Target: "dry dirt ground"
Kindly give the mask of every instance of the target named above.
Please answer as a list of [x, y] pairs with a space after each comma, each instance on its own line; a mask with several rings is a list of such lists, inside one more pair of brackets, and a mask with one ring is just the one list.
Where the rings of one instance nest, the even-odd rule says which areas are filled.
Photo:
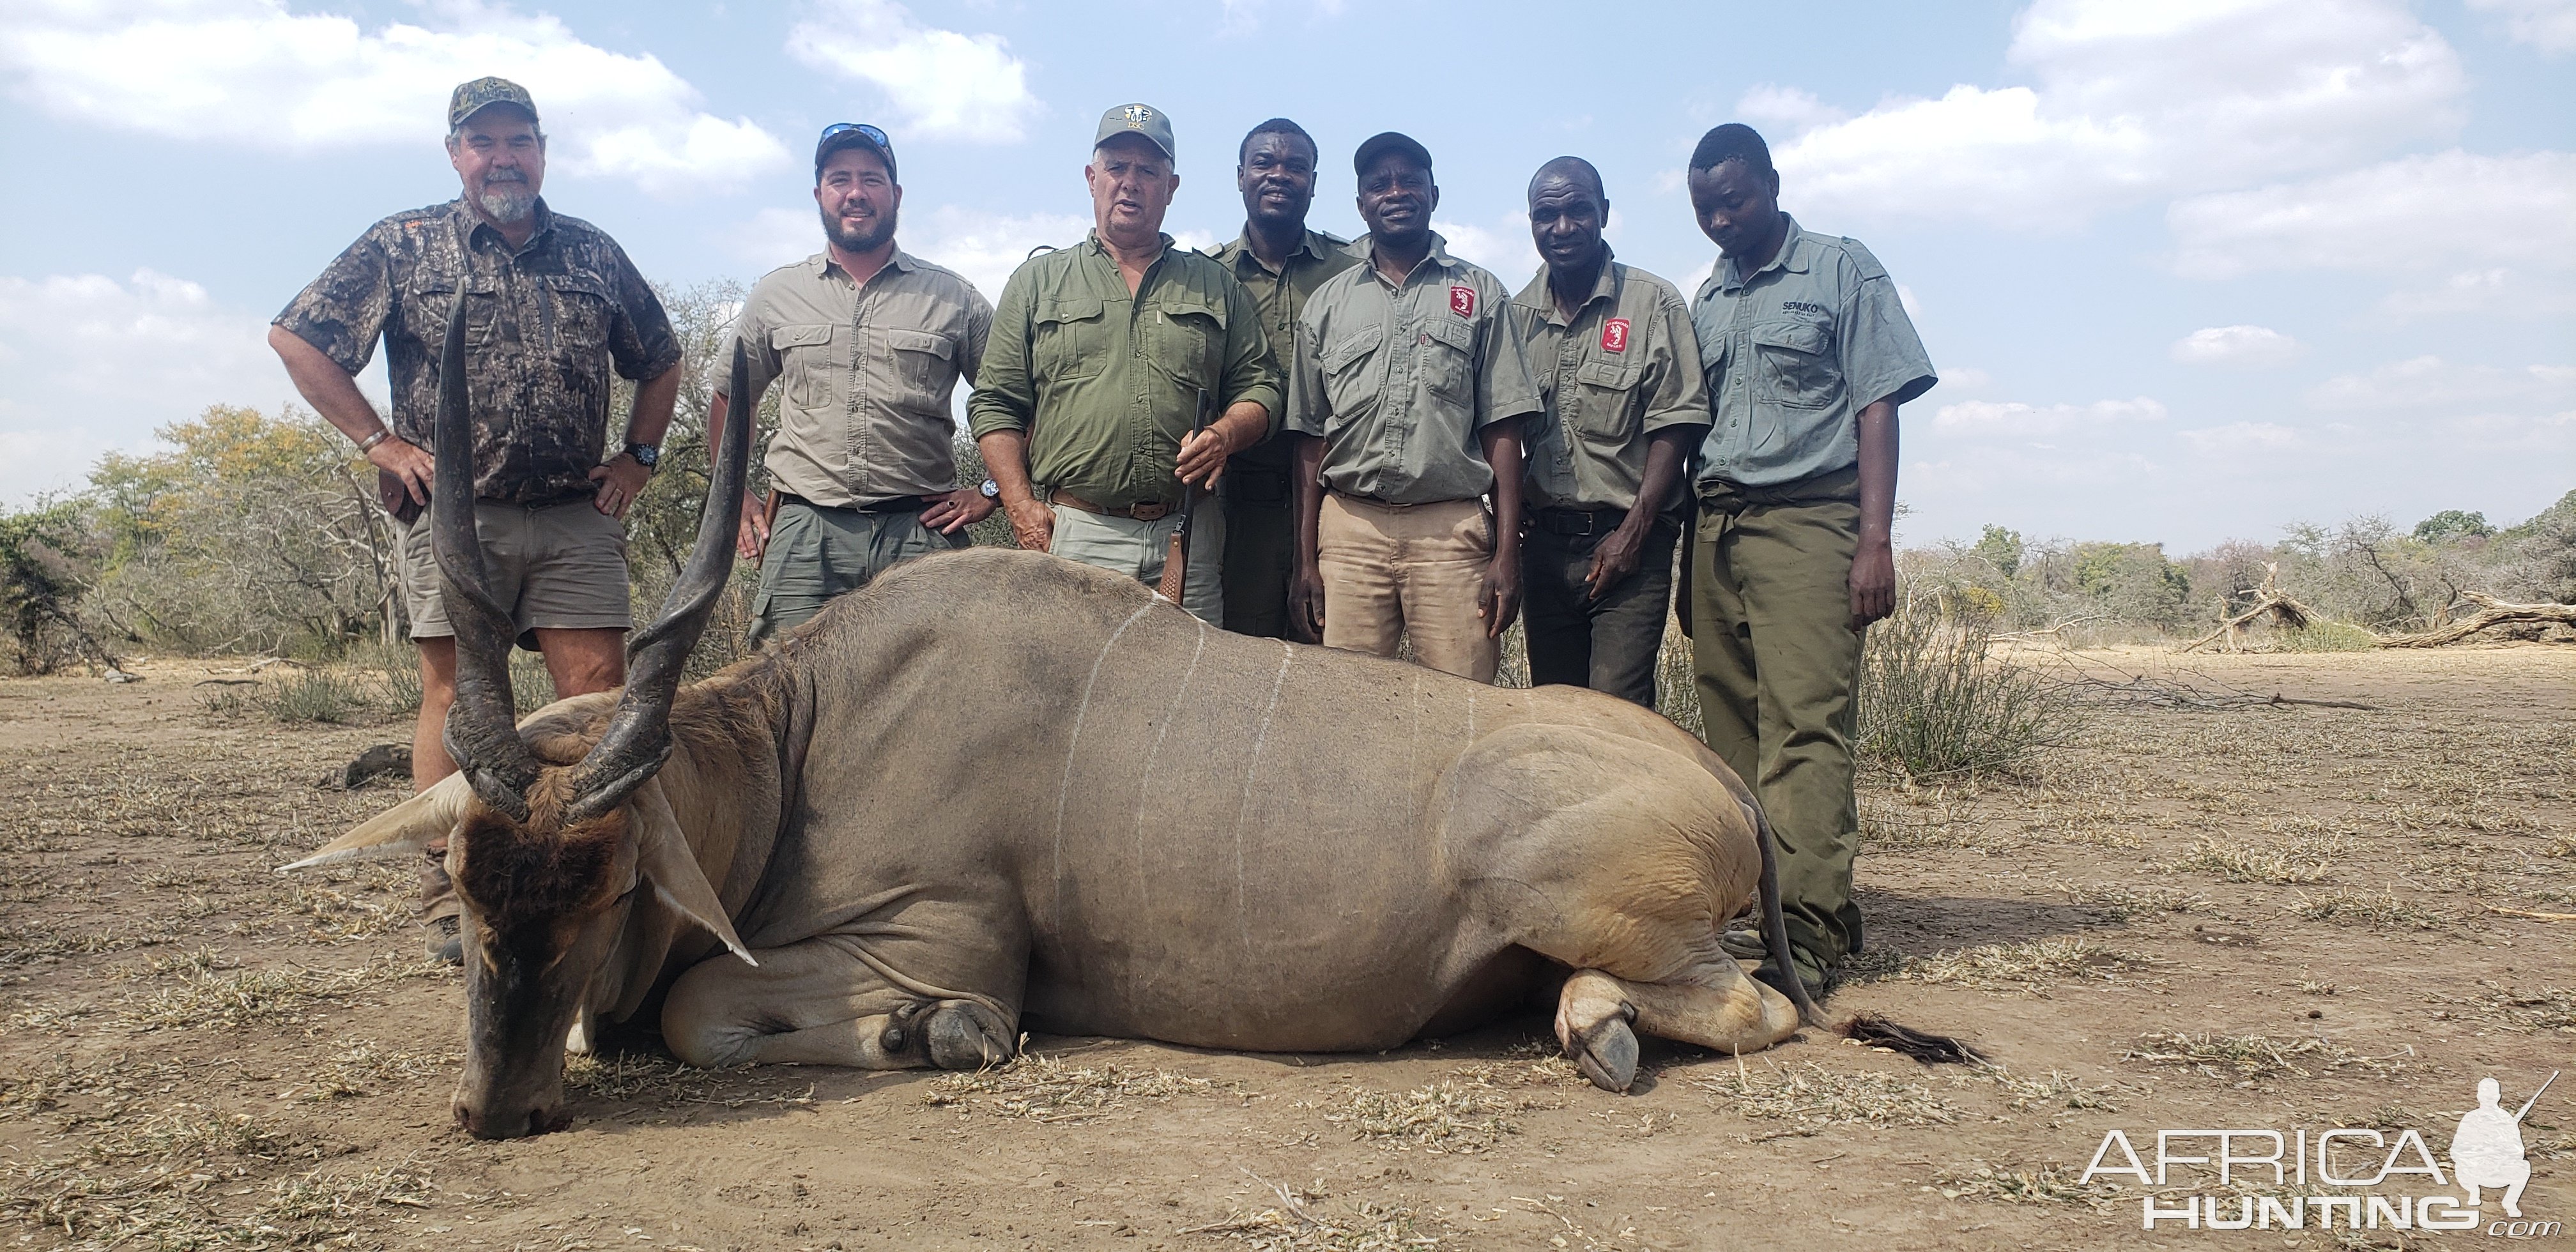
[[[1377, 1056], [1227, 1055], [1113, 1040], [1033, 1038], [1031, 1060], [982, 1076], [791, 1069], [701, 1073], [647, 1053], [576, 1065], [572, 1130], [514, 1144], [471, 1143], [448, 1128], [460, 1032], [459, 980], [421, 962], [400, 873], [383, 867], [288, 882], [269, 871], [397, 799], [398, 791], [325, 792], [313, 780], [398, 726], [290, 727], [206, 708], [203, 665], [151, 664], [131, 686], [73, 677], [0, 683], [0, 1246], [758, 1249], [987, 1246], [1139, 1248], [1720, 1248], [1800, 1244], [1909, 1248], [2499, 1244], [2483, 1233], [2142, 1231], [2139, 1187], [2076, 1181], [2109, 1128], [2152, 1152], [2156, 1128], [2420, 1128], [2441, 1157], [2478, 1078], [2498, 1077], [2512, 1107], [2576, 1048], [2576, 648], [2529, 646], [2414, 653], [2186, 658], [2140, 650], [2089, 659], [2228, 687], [2371, 707], [2106, 708], [2092, 733], [2027, 782], [1945, 794], [1870, 788], [1860, 880], [1871, 931], [1859, 978], [1827, 1005], [1973, 1039], [1993, 1066], [1927, 1066], [1820, 1032], [1740, 1061], [1653, 1043], [1634, 1095], [1593, 1092], [1555, 1055], [1543, 1016]], [[2576, 1072], [2529, 1113], [2527, 1216], [2576, 1224]], [[2177, 1175], [2174, 1196], [2220, 1190]]]

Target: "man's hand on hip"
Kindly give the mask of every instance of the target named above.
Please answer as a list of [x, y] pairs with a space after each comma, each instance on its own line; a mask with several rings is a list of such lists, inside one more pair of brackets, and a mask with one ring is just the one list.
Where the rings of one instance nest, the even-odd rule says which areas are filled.
[[1857, 632], [1892, 613], [1894, 605], [1895, 573], [1893, 566], [1892, 545], [1883, 541], [1872, 543], [1864, 540], [1859, 549], [1849, 577], [1851, 629]]
[[621, 453], [616, 457], [592, 469], [587, 477], [601, 484], [593, 502], [600, 512], [622, 520], [627, 511], [651, 476], [651, 472], [626, 453]]
[[434, 460], [428, 452], [398, 436], [388, 436], [367, 451], [366, 459], [379, 470], [395, 475], [403, 481], [414, 504], [425, 506], [429, 503], [434, 475]]
[[1050, 550], [1055, 517], [1049, 505], [1031, 498], [1006, 505], [1015, 540], [1021, 549], [1042, 552]]
[[963, 487], [927, 498], [933, 502], [923, 509], [920, 519], [922, 525], [943, 534], [953, 534], [990, 516], [997, 506], [997, 501], [984, 495], [979, 487]]

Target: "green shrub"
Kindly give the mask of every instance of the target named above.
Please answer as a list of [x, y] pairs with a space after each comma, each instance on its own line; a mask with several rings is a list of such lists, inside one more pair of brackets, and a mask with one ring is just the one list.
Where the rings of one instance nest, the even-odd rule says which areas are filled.
[[2273, 637], [2273, 650], [2282, 652], [2313, 653], [2369, 651], [2379, 647], [2377, 637], [2368, 631], [2348, 623], [2318, 620], [2296, 629], [2279, 631]]
[[2072, 691], [2063, 681], [2019, 662], [1990, 656], [1992, 624], [1975, 616], [1946, 619], [1919, 601], [1872, 627], [1865, 639], [1858, 697], [1858, 754], [1865, 763], [1921, 782], [1950, 781], [2020, 772], [2043, 750], [2070, 742], [2086, 722]]

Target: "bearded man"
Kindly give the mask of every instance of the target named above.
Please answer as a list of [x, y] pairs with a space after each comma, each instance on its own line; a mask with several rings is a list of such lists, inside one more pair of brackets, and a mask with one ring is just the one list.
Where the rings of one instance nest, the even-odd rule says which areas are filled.
[[[737, 550], [763, 563], [751, 635], [756, 643], [793, 627], [899, 560], [968, 546], [965, 529], [998, 507], [994, 485], [957, 486], [951, 394], [961, 379], [973, 385], [992, 323], [992, 307], [967, 279], [902, 251], [895, 244], [902, 190], [890, 138], [872, 124], [837, 123], [823, 130], [816, 147], [814, 193], [826, 239], [826, 250], [761, 278], [736, 321], [735, 339], [747, 352], [751, 398], [740, 406], [757, 421], [759, 395], [775, 380], [784, 379], [778, 422], [764, 461], [774, 487], [765, 508], [746, 501]], [[728, 375], [719, 379], [710, 418], [711, 446], [734, 406]]]
[[[558, 697], [608, 690], [624, 682], [623, 636], [630, 624], [623, 516], [654, 470], [680, 382], [681, 349], [655, 293], [613, 239], [591, 223], [553, 213], [541, 197], [547, 145], [530, 94], [509, 80], [487, 77], [460, 84], [451, 95], [445, 147], [463, 188], [455, 201], [392, 215], [373, 225], [277, 316], [267, 337], [305, 400], [379, 468], [385, 503], [403, 525], [396, 563], [424, 690], [415, 730], [412, 782], [420, 790], [457, 771], [441, 735], [454, 692], [455, 646], [431, 550], [432, 427], [440, 386], [438, 363], [451, 311], [464, 304], [478, 536], [486, 586], [512, 616], [522, 646], [542, 653]], [[455, 904], [437, 859], [423, 869], [425, 917], [433, 924], [432, 950], [456, 960]], [[382, 337], [393, 401], [389, 426], [354, 384]], [[637, 385], [620, 452], [603, 460], [613, 369]]]

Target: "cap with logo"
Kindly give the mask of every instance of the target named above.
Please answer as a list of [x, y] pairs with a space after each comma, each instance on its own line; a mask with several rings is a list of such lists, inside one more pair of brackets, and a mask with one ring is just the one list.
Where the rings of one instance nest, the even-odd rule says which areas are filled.
[[1409, 136], [1398, 132], [1389, 131], [1377, 134], [1362, 142], [1356, 150], [1354, 161], [1356, 174], [1365, 177], [1378, 160], [1390, 153], [1403, 155], [1420, 166], [1425, 173], [1432, 171], [1432, 158], [1426, 147]]
[[870, 124], [843, 122], [826, 126], [819, 136], [815, 153], [815, 166], [818, 179], [829, 156], [836, 152], [855, 147], [874, 151], [884, 163], [890, 180], [896, 177], [897, 168], [889, 137], [879, 128]]
[[452, 129], [483, 109], [496, 105], [508, 105], [523, 111], [532, 123], [539, 119], [531, 97], [523, 86], [502, 78], [487, 76], [468, 81], [457, 86], [452, 93], [447, 115], [448, 126]]
[[1119, 135], [1126, 134], [1140, 135], [1161, 150], [1168, 159], [1177, 162], [1175, 142], [1168, 116], [1160, 110], [1141, 103], [1131, 103], [1112, 108], [1103, 114], [1095, 140], [1095, 148]]

